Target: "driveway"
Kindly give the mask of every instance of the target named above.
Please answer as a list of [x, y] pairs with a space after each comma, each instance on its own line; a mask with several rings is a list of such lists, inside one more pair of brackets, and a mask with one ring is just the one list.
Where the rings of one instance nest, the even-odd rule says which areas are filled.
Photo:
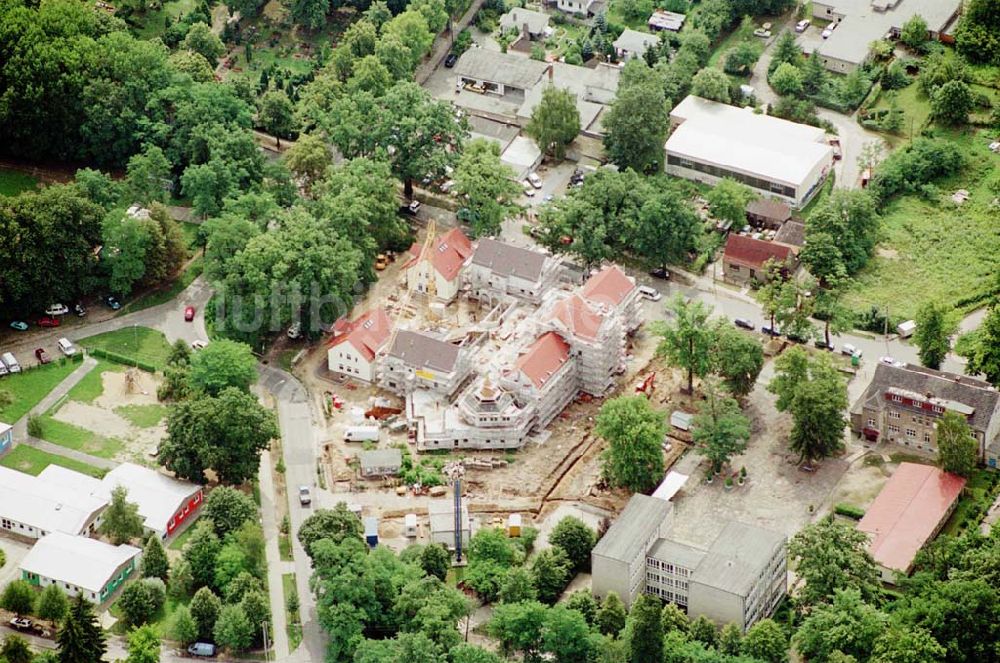
[[6, 562], [0, 569], [0, 587], [4, 587], [13, 580], [18, 579], [20, 575], [19, 570], [20, 562], [30, 549], [31, 545], [5, 536], [0, 536], [0, 549], [4, 554], [6, 558]]

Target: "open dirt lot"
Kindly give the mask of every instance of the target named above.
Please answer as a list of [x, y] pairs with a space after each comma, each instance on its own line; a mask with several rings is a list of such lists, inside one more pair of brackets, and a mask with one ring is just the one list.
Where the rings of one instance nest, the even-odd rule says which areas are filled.
[[[164, 421], [148, 426], [139, 426], [120, 414], [133, 406], [157, 406], [156, 390], [160, 382], [159, 377], [140, 371], [133, 371], [134, 381], [132, 388], [126, 386], [128, 372], [106, 371], [101, 374], [103, 391], [91, 404], [71, 399], [60, 405], [53, 415], [54, 419], [84, 429], [104, 438], [114, 438], [123, 442], [123, 449], [115, 455], [114, 460], [147, 463], [150, 455], [155, 452], [160, 441], [167, 434]], [[95, 451], [84, 447], [80, 451], [89, 452]]]

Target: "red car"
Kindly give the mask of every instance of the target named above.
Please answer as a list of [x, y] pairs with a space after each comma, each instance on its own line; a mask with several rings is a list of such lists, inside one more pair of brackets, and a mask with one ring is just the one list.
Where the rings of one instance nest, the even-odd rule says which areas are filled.
[[50, 363], [51, 359], [47, 352], [42, 348], [37, 348], [34, 353], [36, 357], [40, 364], [45, 364]]
[[41, 327], [56, 327], [60, 326], [60, 320], [58, 317], [48, 316], [44, 316], [37, 320], [36, 324]]
[[194, 320], [195, 315], [195, 307], [191, 306], [187, 306], [184, 311], [184, 319], [189, 322]]

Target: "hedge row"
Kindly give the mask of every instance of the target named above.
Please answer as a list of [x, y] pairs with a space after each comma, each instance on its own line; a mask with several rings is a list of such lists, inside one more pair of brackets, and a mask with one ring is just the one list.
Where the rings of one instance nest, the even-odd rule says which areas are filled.
[[834, 510], [836, 514], [856, 520], [859, 520], [863, 518], [865, 514], [865, 510], [857, 506], [846, 503], [839, 503], [835, 506]]
[[155, 373], [158, 369], [153, 365], [136, 359], [136, 358], [112, 352], [99, 348], [93, 348], [88, 350], [89, 354], [95, 357], [104, 359], [116, 363], [136, 367], [151, 373]]

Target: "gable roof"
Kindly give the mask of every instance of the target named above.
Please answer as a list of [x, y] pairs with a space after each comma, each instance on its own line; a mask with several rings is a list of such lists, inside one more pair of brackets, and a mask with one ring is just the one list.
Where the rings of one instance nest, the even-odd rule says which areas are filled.
[[858, 525], [858, 529], [872, 537], [868, 548], [876, 561], [885, 568], [908, 572], [918, 551], [934, 534], [965, 486], [965, 479], [932, 466], [903, 462], [880, 492]]
[[548, 64], [517, 55], [480, 48], [471, 48], [461, 55], [454, 67], [454, 71], [457, 76], [496, 83], [527, 91], [541, 80], [548, 68]]
[[779, 228], [774, 237], [773, 241], [798, 248], [804, 247], [805, 241], [805, 225], [799, 221], [789, 220], [782, 224], [781, 228]]
[[523, 8], [515, 7], [508, 12], [500, 17], [500, 25], [503, 30], [507, 30], [513, 28], [520, 31], [526, 24], [529, 34], [541, 34], [548, 27], [549, 21], [549, 15], [544, 13]]
[[71, 485], [48, 479], [42, 476], [34, 476], [0, 466], [0, 516], [34, 528], [40, 532], [63, 532], [74, 535], [82, 532], [94, 515], [106, 506], [106, 501], [93, 497], [88, 490], [83, 490], [77, 485]]
[[[458, 228], [454, 228], [443, 235], [436, 237], [429, 248], [430, 254], [429, 259], [438, 273], [442, 275], [447, 281], [453, 281], [458, 275], [465, 261], [472, 253], [472, 244], [468, 237]], [[409, 250], [414, 257], [405, 265], [406, 270], [419, 263], [422, 258], [422, 244], [414, 243]]]
[[547, 256], [543, 253], [515, 246], [493, 239], [481, 239], [472, 257], [471, 263], [490, 269], [493, 273], [507, 277], [514, 276], [532, 282], [537, 282], [541, 277]]
[[786, 262], [793, 250], [788, 246], [731, 233], [728, 237], [724, 253], [726, 261], [755, 268], [762, 268], [767, 261], [772, 259], [779, 262]]
[[99, 595], [118, 568], [141, 553], [141, 549], [128, 545], [115, 546], [83, 536], [74, 536], [60, 532], [53, 532], [38, 540], [20, 563], [21, 570], [43, 577], [64, 582]]
[[517, 359], [516, 366], [532, 383], [537, 389], [541, 389], [547, 382], [567, 361], [569, 357], [569, 346], [561, 336], [555, 332], [547, 332], [536, 340], [523, 355]]
[[577, 294], [573, 294], [557, 303], [549, 316], [549, 320], [557, 320], [567, 332], [577, 337], [588, 340], [596, 340], [603, 320], [602, 316], [591, 308], [589, 304]]
[[879, 363], [876, 367], [875, 373], [868, 387], [861, 398], [861, 403], [866, 403], [873, 397], [877, 398], [890, 388], [900, 389], [922, 395], [932, 394], [937, 399], [961, 403], [974, 409], [969, 421], [973, 429], [981, 432], [987, 431], [1000, 401], [1000, 393], [989, 383], [969, 377], [909, 364], [898, 366]]
[[621, 34], [613, 43], [614, 49], [624, 50], [631, 54], [640, 56], [644, 54], [648, 48], [655, 45], [659, 42], [659, 38], [654, 35], [626, 28]]
[[460, 348], [453, 344], [435, 338], [425, 334], [407, 330], [401, 330], [396, 335], [388, 354], [418, 369], [425, 368], [447, 373], [453, 371], [460, 355]]
[[637, 287], [633, 280], [629, 277], [616, 265], [610, 265], [605, 267], [599, 272], [588, 279], [581, 291], [584, 298], [594, 303], [616, 307]]
[[329, 347], [334, 347], [343, 343], [349, 343], [369, 361], [373, 360], [377, 352], [389, 339], [392, 329], [392, 324], [383, 306], [365, 312], [354, 321], [342, 326], [342, 331], [329, 343]]

